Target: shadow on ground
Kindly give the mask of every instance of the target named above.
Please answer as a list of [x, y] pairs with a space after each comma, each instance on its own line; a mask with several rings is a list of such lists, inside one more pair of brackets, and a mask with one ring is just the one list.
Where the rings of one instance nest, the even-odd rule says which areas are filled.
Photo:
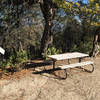
[[50, 65], [52, 65], [52, 62], [50, 61], [43, 61], [41, 62], [30, 62], [25, 64], [24, 68], [27, 69], [31, 68], [44, 67]]

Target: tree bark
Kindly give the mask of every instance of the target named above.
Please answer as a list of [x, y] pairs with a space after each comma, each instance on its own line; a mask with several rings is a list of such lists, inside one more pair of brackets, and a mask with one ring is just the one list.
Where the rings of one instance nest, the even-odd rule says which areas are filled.
[[91, 56], [95, 57], [99, 52], [99, 47], [98, 42], [100, 42], [100, 26], [96, 31], [94, 35], [93, 48], [90, 54], [90, 56]]
[[40, 3], [40, 5], [45, 21], [45, 25], [43, 34], [41, 40], [41, 44], [40, 48], [41, 52], [41, 55], [46, 52], [47, 48], [52, 44], [53, 40], [53, 21], [55, 13], [55, 7], [54, 9], [52, 0], [43, 0], [43, 3]]

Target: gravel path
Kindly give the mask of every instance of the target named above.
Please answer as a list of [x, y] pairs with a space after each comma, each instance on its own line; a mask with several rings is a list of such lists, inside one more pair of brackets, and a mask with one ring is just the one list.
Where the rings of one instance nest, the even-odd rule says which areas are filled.
[[67, 80], [60, 80], [53, 78], [54, 76], [49, 74], [45, 74], [39, 75], [34, 74], [31, 72], [27, 74], [26, 74], [20, 78], [19, 79], [15, 78], [7, 80], [8, 79], [0, 80], [0, 100], [100, 100], [100, 66], [99, 68], [100, 63], [100, 59], [98, 58], [95, 59], [91, 59], [95, 62], [95, 70], [93, 73], [89, 73], [78, 70], [76, 74], [74, 73], [73, 75], [73, 72], [74, 70], [70, 72], [69, 73]]

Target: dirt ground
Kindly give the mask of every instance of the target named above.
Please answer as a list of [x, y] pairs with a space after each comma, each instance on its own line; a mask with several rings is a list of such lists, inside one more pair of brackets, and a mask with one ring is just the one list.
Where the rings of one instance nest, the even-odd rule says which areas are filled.
[[[0, 79], [0, 100], [100, 100], [100, 56], [96, 57], [98, 58], [88, 58], [88, 60], [94, 61], [95, 67], [95, 69], [93, 73], [89, 73], [77, 68], [69, 69], [68, 70], [68, 78], [65, 80], [61, 80], [56, 76], [52, 73], [48, 71], [46, 74], [44, 70], [43, 72], [44, 67], [43, 66], [45, 65], [45, 69], [48, 70], [53, 67], [51, 66], [53, 65], [49, 64], [43, 64], [41, 60], [33, 61], [34, 62], [26, 66], [26, 69], [24, 69], [18, 72], [16, 72], [9, 74], [3, 75]], [[62, 71], [57, 71], [56, 74], [62, 77], [64, 76], [64, 72]], [[57, 65], [59, 64], [66, 63], [66, 61], [61, 61], [63, 62], [58, 62]], [[34, 67], [36, 67], [35, 69], [34, 71]], [[87, 60], [86, 58], [85, 60]], [[74, 62], [73, 60], [72, 62]]]

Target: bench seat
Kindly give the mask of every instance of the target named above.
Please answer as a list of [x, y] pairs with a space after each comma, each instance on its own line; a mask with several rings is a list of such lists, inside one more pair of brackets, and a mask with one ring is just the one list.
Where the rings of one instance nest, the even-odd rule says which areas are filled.
[[66, 75], [66, 77], [61, 79], [66, 79], [67, 77], [67, 70], [65, 69], [70, 68], [79, 67], [83, 66], [90, 65], [92, 66], [92, 70], [91, 71], [84, 69], [85, 71], [89, 72], [93, 72], [94, 70], [94, 63], [91, 61], [84, 61], [86, 62], [81, 62], [72, 64], [59, 66], [59, 68], [65, 71]]
[[72, 64], [59, 66], [59, 68], [64, 69], [77, 67], [82, 66], [89, 65], [93, 65], [95, 64], [91, 61], [87, 61], [83, 62], [77, 63]]

